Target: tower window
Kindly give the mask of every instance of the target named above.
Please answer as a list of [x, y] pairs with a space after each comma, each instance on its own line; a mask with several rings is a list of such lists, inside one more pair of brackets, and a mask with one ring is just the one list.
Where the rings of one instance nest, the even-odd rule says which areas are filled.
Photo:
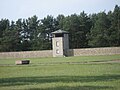
[[64, 37], [64, 34], [60, 33], [59, 34], [55, 34], [55, 37]]
[[56, 41], [56, 46], [59, 47], [59, 41]]
[[57, 54], [59, 54], [59, 50], [57, 48], [56, 53]]

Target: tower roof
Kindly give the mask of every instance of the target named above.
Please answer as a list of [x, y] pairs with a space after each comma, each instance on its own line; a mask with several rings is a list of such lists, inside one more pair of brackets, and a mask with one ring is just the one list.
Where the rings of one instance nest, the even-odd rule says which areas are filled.
[[51, 33], [54, 34], [60, 34], [58, 33], [68, 34], [68, 32], [60, 29]]

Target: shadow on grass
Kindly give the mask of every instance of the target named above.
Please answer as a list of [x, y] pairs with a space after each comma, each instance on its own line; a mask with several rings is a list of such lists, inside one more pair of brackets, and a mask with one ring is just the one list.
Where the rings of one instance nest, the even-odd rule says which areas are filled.
[[113, 87], [105, 86], [78, 86], [74, 87], [70, 86], [59, 86], [61, 87], [48, 88], [43, 89], [37, 88], [31, 88], [27, 90], [98, 90], [109, 89], [109, 90], [113, 89]]
[[[100, 76], [50, 76], [34, 77], [24, 77], [8, 78], [4, 78], [0, 79], [0, 87], [7, 86], [23, 85], [31, 85], [38, 84], [51, 83], [55, 83], [60, 82], [67, 83], [76, 82], [74, 83], [79, 82], [84, 83], [88, 82], [92, 82], [107, 81], [118, 80], [120, 79], [120, 75], [104, 75]], [[106, 89], [104, 88], [108, 89], [113, 87], [103, 86], [82, 86], [76, 87], [78, 86], [74, 87], [69, 87], [65, 86], [67, 87], [62, 87], [48, 88], [50, 90], [75, 90], [73, 89], [79, 90], [77, 89], [86, 90], [90, 90], [103, 89], [101, 88]], [[33, 88], [31, 88], [30, 90], [39, 90], [36, 88], [31, 89]]]

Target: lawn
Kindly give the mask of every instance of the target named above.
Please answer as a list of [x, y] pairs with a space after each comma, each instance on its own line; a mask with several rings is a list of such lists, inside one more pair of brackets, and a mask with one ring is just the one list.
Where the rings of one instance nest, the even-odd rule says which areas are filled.
[[28, 65], [15, 65], [15, 61], [18, 60], [22, 60], [22, 59], [2, 58], [0, 58], [0, 90], [120, 90], [120, 55], [111, 55], [107, 56], [84, 56], [74, 57], [54, 58], [36, 58], [28, 59], [32, 62]]

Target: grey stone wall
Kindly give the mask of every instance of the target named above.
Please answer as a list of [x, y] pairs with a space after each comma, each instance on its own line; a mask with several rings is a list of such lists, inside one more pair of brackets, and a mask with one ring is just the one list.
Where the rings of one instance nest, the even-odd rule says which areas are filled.
[[52, 50], [46, 50], [42, 51], [31, 51], [17, 52], [4, 52], [0, 53], [0, 58], [33, 58], [46, 57], [52, 57], [53, 55], [52, 54]]
[[96, 55], [109, 55], [120, 54], [120, 47], [107, 47], [103, 48], [92, 48], [78, 49], [72, 49], [69, 51], [70, 55], [75, 56], [83, 56]]
[[[69, 56], [82, 56], [97, 55], [109, 55], [120, 54], [120, 47], [107, 47], [103, 48], [92, 48], [78, 49], [70, 49], [68, 53], [69, 53]], [[1, 52], [0, 54], [0, 58], [32, 58], [47, 57], [53, 57], [53, 51], [51, 50], [45, 50], [43, 51], [31, 51], [17, 52]]]

